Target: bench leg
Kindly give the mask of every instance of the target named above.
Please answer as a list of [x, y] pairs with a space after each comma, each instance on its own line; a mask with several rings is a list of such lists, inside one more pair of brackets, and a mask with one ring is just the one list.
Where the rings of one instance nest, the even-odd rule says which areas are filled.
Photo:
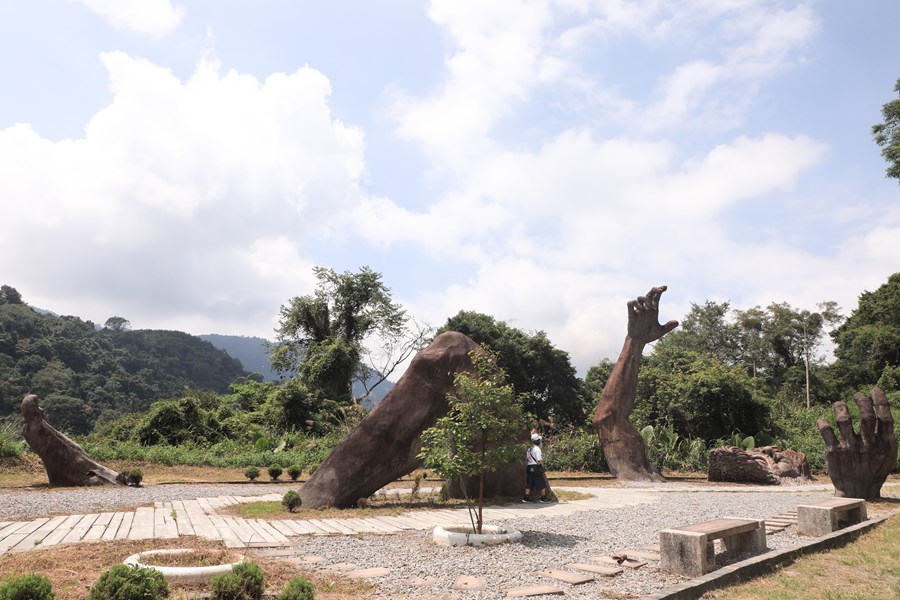
[[845, 511], [844, 515], [839, 515], [838, 520], [839, 522], [835, 525], [840, 525], [840, 521], [846, 522], [847, 525], [857, 524], [867, 520], [866, 504], [862, 504], [861, 506]]
[[660, 546], [661, 554], [660, 567], [671, 572], [693, 577], [702, 575], [710, 571], [710, 565], [714, 565], [714, 548], [711, 540], [708, 543], [706, 534], [673, 530], [662, 530], [660, 534]]
[[765, 521], [760, 520], [756, 529], [729, 537], [723, 539], [723, 545], [727, 551], [742, 553], [760, 554], [765, 552], [767, 548]]

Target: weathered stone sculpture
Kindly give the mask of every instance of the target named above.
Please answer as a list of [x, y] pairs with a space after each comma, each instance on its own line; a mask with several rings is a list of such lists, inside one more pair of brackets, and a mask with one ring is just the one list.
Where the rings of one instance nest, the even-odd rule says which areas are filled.
[[473, 369], [469, 354], [478, 344], [459, 332], [446, 332], [438, 337], [415, 357], [406, 372], [379, 405], [375, 407], [319, 467], [307, 483], [302, 486], [300, 494], [304, 507], [353, 507], [360, 498], [367, 498], [382, 487], [419, 467], [422, 463], [415, 457], [421, 449], [420, 432], [434, 425], [437, 419], [447, 414], [450, 408], [445, 396], [453, 389], [453, 373]]
[[808, 461], [804, 453], [791, 450], [782, 450], [775, 446], [766, 446], [748, 450], [732, 446], [724, 446], [710, 451], [708, 461], [708, 481], [751, 483], [774, 485], [798, 485], [812, 482]]
[[23, 398], [21, 408], [24, 419], [23, 436], [31, 448], [41, 458], [48, 476], [49, 484], [55, 486], [80, 486], [110, 483], [126, 485], [125, 477], [91, 459], [79, 445], [54, 428], [47, 422], [36, 395], [28, 395]]
[[845, 401], [834, 402], [834, 412], [841, 436], [839, 442], [827, 421], [819, 419], [817, 424], [826, 446], [826, 459], [829, 475], [835, 488], [835, 496], [865, 499], [875, 499], [880, 497], [880, 490], [888, 475], [897, 466], [898, 444], [893, 427], [893, 419], [886, 396], [880, 388], [874, 387], [870, 398], [858, 392], [853, 398], [860, 410], [860, 433], [856, 434]]
[[677, 327], [678, 322], [673, 320], [664, 325], [658, 324], [658, 308], [660, 296], [668, 287], [653, 287], [649, 293], [627, 303], [628, 315], [628, 331], [621, 354], [601, 394], [593, 419], [593, 426], [599, 436], [608, 465], [612, 474], [622, 479], [641, 481], [651, 480], [660, 481], [663, 477], [648, 460], [643, 440], [629, 419], [635, 403], [638, 373], [645, 345], [660, 338]]

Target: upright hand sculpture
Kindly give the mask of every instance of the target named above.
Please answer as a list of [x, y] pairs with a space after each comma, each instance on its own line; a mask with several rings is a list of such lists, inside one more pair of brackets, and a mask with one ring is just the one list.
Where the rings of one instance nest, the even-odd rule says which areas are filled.
[[21, 409], [24, 420], [23, 436], [34, 452], [38, 454], [44, 465], [51, 486], [80, 486], [105, 483], [126, 484], [124, 476], [92, 460], [79, 445], [51, 426], [47, 421], [35, 395], [26, 395], [22, 401]]
[[677, 327], [678, 322], [673, 320], [663, 325], [658, 322], [659, 299], [667, 286], [653, 287], [649, 293], [627, 303], [628, 315], [628, 331], [620, 356], [601, 394], [593, 420], [593, 425], [600, 439], [611, 474], [623, 479], [641, 481], [651, 480], [660, 481], [663, 477], [648, 460], [643, 440], [629, 419], [635, 403], [638, 374], [645, 345], [660, 338]]
[[868, 499], [879, 498], [881, 488], [889, 473], [897, 466], [898, 444], [893, 427], [893, 418], [884, 392], [880, 388], [874, 387], [870, 398], [860, 393], [853, 395], [860, 412], [860, 434], [855, 433], [846, 403], [842, 401], [834, 402], [834, 411], [841, 436], [839, 443], [834, 432], [826, 420], [818, 419], [817, 424], [826, 446], [826, 460], [830, 477], [835, 488], [835, 496]]

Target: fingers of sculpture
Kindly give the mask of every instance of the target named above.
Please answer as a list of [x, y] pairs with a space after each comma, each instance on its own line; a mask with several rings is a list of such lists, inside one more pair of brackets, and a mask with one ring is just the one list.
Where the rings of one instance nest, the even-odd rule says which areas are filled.
[[667, 290], [667, 285], [662, 286], [654, 287], [648, 292], [647, 296], [651, 303], [653, 309], [658, 309], [659, 301], [662, 293]]
[[860, 414], [860, 433], [864, 446], [869, 447], [875, 440], [876, 422], [875, 413], [873, 409], [873, 403], [872, 399], [860, 393], [856, 393], [853, 399], [859, 408]]
[[876, 430], [878, 435], [886, 439], [895, 440], [893, 429], [894, 422], [888, 401], [884, 392], [878, 387], [874, 387], [872, 391], [872, 395], [874, 402], [874, 409], [877, 420]]
[[679, 323], [677, 320], [670, 320], [663, 326], [664, 332], [663, 330], [663, 335], [671, 331], [677, 327]]
[[838, 401], [834, 403], [834, 412], [841, 436], [841, 445], [845, 447], [856, 447], [856, 435], [853, 429], [853, 425], [846, 403], [842, 401]]
[[825, 419], [817, 419], [817, 425], [821, 435], [825, 443], [827, 453], [828, 452], [832, 452], [838, 447], [839, 443], [830, 424]]

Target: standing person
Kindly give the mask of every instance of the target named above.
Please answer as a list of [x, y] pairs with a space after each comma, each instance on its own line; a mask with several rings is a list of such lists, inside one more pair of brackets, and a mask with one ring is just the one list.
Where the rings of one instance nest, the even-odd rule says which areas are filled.
[[533, 445], [526, 453], [527, 473], [526, 472], [527, 479], [525, 492], [522, 501], [527, 502], [531, 502], [530, 493], [532, 490], [540, 492], [540, 502], [546, 503], [550, 501], [546, 495], [547, 482], [544, 473], [543, 460], [541, 448], [541, 437], [537, 432], [533, 432], [531, 438]]

